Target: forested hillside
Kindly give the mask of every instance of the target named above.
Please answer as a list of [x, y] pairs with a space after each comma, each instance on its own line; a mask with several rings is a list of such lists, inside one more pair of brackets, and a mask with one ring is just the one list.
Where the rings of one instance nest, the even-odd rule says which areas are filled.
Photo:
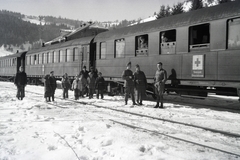
[[0, 36], [1, 34], [0, 42], [0, 46], [5, 45], [10, 45], [19, 46], [26, 42], [32, 43], [38, 41], [40, 38], [44, 41], [48, 41], [57, 37], [59, 34], [60, 29], [67, 29], [69, 28], [65, 25], [57, 25], [53, 23], [48, 25], [42, 25], [44, 26], [34, 24], [29, 22], [24, 21], [20, 18], [24, 15], [17, 13], [6, 11], [0, 11]]

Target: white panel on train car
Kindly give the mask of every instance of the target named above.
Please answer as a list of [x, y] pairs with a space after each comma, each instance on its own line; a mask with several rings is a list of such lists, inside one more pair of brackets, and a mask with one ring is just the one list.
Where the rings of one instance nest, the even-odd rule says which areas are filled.
[[204, 55], [193, 55], [192, 60], [192, 77], [204, 77]]

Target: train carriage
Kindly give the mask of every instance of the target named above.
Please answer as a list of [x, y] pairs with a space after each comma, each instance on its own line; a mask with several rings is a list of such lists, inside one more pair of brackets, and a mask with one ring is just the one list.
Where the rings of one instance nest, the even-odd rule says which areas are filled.
[[186, 13], [176, 15], [145, 23], [101, 33], [96, 36], [94, 40], [96, 44], [97, 69], [102, 72], [107, 80], [122, 83], [121, 75], [126, 65], [130, 60], [133, 64], [139, 64], [141, 68], [146, 74], [149, 85], [153, 82], [157, 62], [161, 61], [168, 74], [167, 90], [171, 91], [175, 91], [181, 94], [186, 94], [206, 96], [208, 92], [214, 92], [219, 94], [232, 95], [239, 95], [240, 81], [240, 1], [236, 1], [197, 10]]
[[61, 78], [66, 72], [72, 80], [76, 74], [79, 74], [84, 65], [89, 69], [91, 65], [95, 67], [95, 44], [92, 42], [95, 35], [101, 32], [106, 31], [106, 29], [104, 29], [92, 26], [94, 24], [90, 23], [82, 26], [75, 31], [69, 34], [58, 37], [51, 41], [44, 44], [40, 49], [34, 50], [29, 51], [26, 55], [26, 71], [32, 83], [36, 83], [40, 82], [41, 78], [45, 75], [50, 73], [50, 71], [54, 71], [54, 73], [57, 79], [61, 79]]
[[9, 81], [13, 81], [14, 79], [14, 77], [18, 71], [20, 66], [24, 66], [22, 67], [25, 68], [25, 58], [26, 52], [20, 52], [18, 53], [2, 57], [0, 57], [0, 80]]

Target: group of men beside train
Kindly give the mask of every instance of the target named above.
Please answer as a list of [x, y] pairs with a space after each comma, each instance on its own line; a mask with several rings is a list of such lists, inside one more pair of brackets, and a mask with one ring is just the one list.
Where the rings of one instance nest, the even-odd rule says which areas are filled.
[[[61, 83], [63, 91], [63, 99], [68, 98], [68, 91], [73, 89], [75, 100], [76, 100], [82, 97], [86, 94], [89, 98], [93, 98], [94, 91], [97, 90], [96, 96], [98, 99], [101, 95], [101, 99], [103, 99], [103, 94], [105, 87], [105, 81], [103, 77], [101, 72], [97, 72], [92, 66], [89, 73], [86, 69], [86, 66], [84, 66], [82, 71], [77, 75], [75, 77], [72, 84], [71, 84], [67, 73], [64, 74], [62, 78]], [[144, 72], [140, 70], [140, 67], [137, 63], [136, 68], [134, 74], [131, 70], [132, 65], [130, 61], [126, 67], [122, 74], [122, 79], [126, 82], [124, 83], [125, 91], [125, 105], [127, 105], [129, 96], [132, 98], [133, 105], [143, 105], [143, 100], [146, 93], [145, 92], [147, 88], [147, 80]], [[155, 91], [157, 98], [157, 102], [155, 108], [163, 108], [163, 95], [165, 87], [165, 83], [167, 80], [167, 72], [162, 67], [162, 62], [157, 63], [157, 68], [154, 79], [154, 85]], [[55, 91], [57, 87], [56, 79], [54, 76], [54, 71], [52, 71], [44, 77], [45, 81], [44, 84], [44, 97], [47, 102], [51, 101], [54, 101], [54, 97]], [[16, 75], [14, 83], [17, 87], [17, 98], [21, 100], [25, 97], [25, 93], [24, 89], [27, 83], [27, 76], [21, 65]], [[134, 91], [136, 88], [137, 100], [135, 101]]]
[[[144, 72], [140, 70], [140, 66], [138, 64], [134, 67], [136, 67], [136, 71], [133, 73], [131, 70], [131, 63], [130, 61], [127, 65], [126, 71], [125, 69], [123, 72], [122, 77], [125, 81], [124, 85], [125, 89], [125, 105], [127, 105], [129, 95], [131, 95], [133, 105], [137, 105], [137, 103], [142, 106], [142, 102], [145, 95], [146, 95], [145, 92], [147, 88], [147, 82], [146, 77]], [[154, 81], [154, 85], [155, 91], [157, 98], [157, 103], [155, 107], [153, 108], [163, 108], [163, 95], [165, 87], [165, 83], [167, 80], [167, 72], [162, 67], [162, 63], [160, 62], [158, 63], [157, 64], [157, 70], [155, 74]], [[134, 89], [136, 89], [137, 96], [137, 100], [135, 102]]]

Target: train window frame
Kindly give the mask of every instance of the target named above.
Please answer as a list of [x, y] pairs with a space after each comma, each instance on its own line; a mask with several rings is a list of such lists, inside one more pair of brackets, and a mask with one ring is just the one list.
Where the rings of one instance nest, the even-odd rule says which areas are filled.
[[41, 55], [42, 59], [41, 57], [42, 61], [41, 64], [44, 64], [44, 53], [42, 53]]
[[162, 54], [176, 54], [176, 42], [177, 30], [175, 29], [170, 29], [172, 30], [167, 30], [159, 32], [160, 43], [159, 48], [160, 48], [159, 51], [159, 55]]
[[55, 57], [54, 52], [53, 50], [51, 53], [52, 57], [51, 55], [52, 60], [51, 58], [51, 63], [54, 63], [54, 55]]
[[125, 57], [126, 49], [126, 43], [125, 38], [120, 38], [122, 39], [118, 39], [114, 40], [114, 58], [123, 58]]
[[[188, 44], [190, 53], [192, 51], [205, 50], [209, 50], [210, 48], [210, 37], [211, 39], [210, 30], [210, 23], [202, 23], [204, 24], [200, 24], [192, 26], [189, 27], [189, 45]], [[205, 27], [207, 28], [204, 28]]]
[[149, 36], [148, 34], [145, 34], [141, 35], [135, 36], [135, 56], [142, 56], [146, 55], [144, 56], [148, 55], [149, 43]]
[[74, 47], [73, 50], [73, 61], [78, 61], [80, 57], [79, 56], [79, 52], [80, 48], [78, 47]]
[[59, 53], [60, 61], [58, 62], [63, 63], [64, 63], [64, 57], [65, 59], [63, 50], [59, 50]]
[[37, 63], [37, 55], [35, 54], [34, 53], [33, 60], [34, 65], [38, 64]]
[[[99, 51], [100, 55], [99, 53], [99, 59], [106, 59], [107, 49], [107, 43], [105, 42], [100, 42], [100, 53]], [[103, 43], [105, 45], [103, 49]]]
[[[227, 33], [226, 44], [226, 48], [229, 50], [233, 50], [240, 49], [240, 33], [238, 31], [240, 31], [239, 27], [240, 25], [240, 17], [238, 17], [236, 18], [228, 19], [227, 22]], [[235, 27], [235, 29], [230, 26], [230, 22], [232, 26], [233, 24], [234, 26], [234, 22], [235, 24], [238, 23], [238, 27]], [[230, 41], [231, 38], [233, 38], [235, 39]], [[238, 30], [237, 32], [236, 29], [238, 29]]]

